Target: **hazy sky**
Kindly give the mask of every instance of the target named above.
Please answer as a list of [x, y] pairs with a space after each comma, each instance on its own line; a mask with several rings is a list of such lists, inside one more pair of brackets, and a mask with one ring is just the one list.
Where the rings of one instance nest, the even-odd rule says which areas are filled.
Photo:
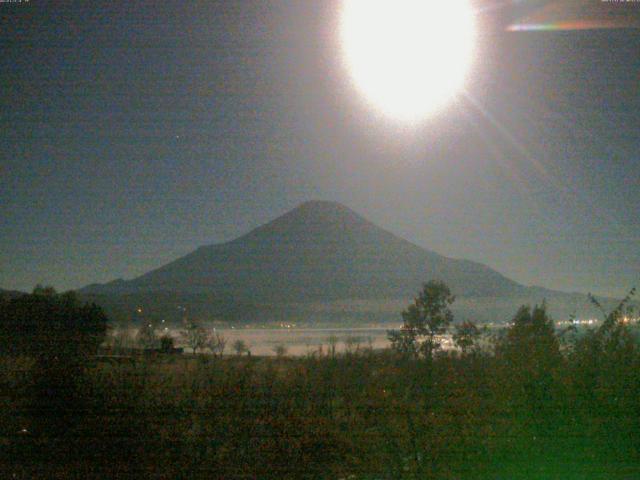
[[[47, 2], [33, 0], [18, 4], [0, 3], [0, 126], [0, 288], [30, 289], [39, 282], [65, 289], [119, 278], [132, 278], [203, 245], [229, 240], [311, 198], [339, 201], [400, 236], [445, 255], [480, 261], [523, 283], [560, 289], [620, 295], [640, 279], [640, 29], [555, 32], [505, 32], [508, 24], [533, 10], [532, 2], [518, 1], [518, 7], [486, 8], [480, 19], [480, 39], [465, 98], [413, 130], [383, 117], [363, 101], [343, 66], [336, 30], [340, 1], [219, 1]], [[640, 5], [611, 5], [607, 9], [625, 8], [625, 15], [640, 14]]]

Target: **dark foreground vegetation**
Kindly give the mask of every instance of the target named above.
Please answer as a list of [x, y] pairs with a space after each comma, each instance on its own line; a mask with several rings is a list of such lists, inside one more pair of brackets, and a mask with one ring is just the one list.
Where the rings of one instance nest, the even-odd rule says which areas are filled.
[[222, 479], [246, 478], [409, 479], [437, 478], [466, 479], [617, 479], [640, 478], [640, 349], [633, 328], [626, 324], [625, 301], [597, 328], [582, 335], [555, 330], [543, 307], [522, 308], [506, 330], [482, 346], [482, 332], [472, 324], [457, 325], [456, 338], [461, 351], [444, 352], [437, 338], [452, 322], [447, 306], [454, 300], [444, 286], [431, 282], [404, 314], [405, 327], [390, 334], [395, 349], [383, 352], [362, 349], [343, 355], [268, 358], [171, 355], [142, 356], [106, 362], [90, 355], [105, 334], [106, 320], [97, 307], [80, 305], [72, 296], [61, 296], [45, 290], [0, 304], [0, 331], [3, 354], [0, 358], [0, 478], [193, 478]]

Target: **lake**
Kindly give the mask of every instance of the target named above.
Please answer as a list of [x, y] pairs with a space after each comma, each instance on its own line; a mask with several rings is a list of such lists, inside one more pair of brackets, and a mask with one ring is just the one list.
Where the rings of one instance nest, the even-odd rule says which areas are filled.
[[224, 336], [227, 340], [226, 355], [233, 352], [233, 343], [238, 340], [243, 340], [248, 346], [253, 355], [269, 356], [274, 355], [276, 346], [285, 346], [287, 355], [300, 356], [305, 355], [322, 350], [323, 353], [327, 353], [331, 343], [335, 344], [336, 352], [366, 348], [382, 349], [388, 347], [387, 332], [388, 328], [364, 328], [288, 328], [266, 329], [251, 328], [217, 329], [216, 331]]

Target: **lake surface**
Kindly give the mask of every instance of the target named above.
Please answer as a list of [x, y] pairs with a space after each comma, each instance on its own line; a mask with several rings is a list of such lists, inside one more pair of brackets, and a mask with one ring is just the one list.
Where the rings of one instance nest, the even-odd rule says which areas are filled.
[[321, 328], [311, 329], [299, 328], [265, 329], [239, 328], [235, 329], [217, 329], [216, 331], [224, 336], [227, 340], [226, 354], [233, 353], [233, 343], [238, 340], [243, 340], [248, 346], [253, 355], [269, 356], [274, 355], [276, 347], [283, 346], [286, 350], [287, 355], [301, 356], [320, 351], [326, 354], [333, 343], [337, 352], [343, 352], [349, 349], [353, 350], [367, 348], [379, 349], [388, 347], [387, 328]]
[[[390, 325], [385, 327], [311, 328], [220, 328], [207, 327], [209, 331], [222, 335], [226, 340], [225, 356], [235, 354], [233, 343], [241, 339], [245, 343], [252, 355], [265, 356], [275, 356], [277, 349], [283, 347], [287, 356], [302, 356], [321, 353], [326, 354], [335, 349], [335, 353], [341, 353], [366, 349], [384, 349], [389, 347], [390, 343], [387, 337], [388, 330], [400, 328], [400, 325]], [[190, 353], [191, 349], [185, 344], [181, 329], [165, 328], [156, 329], [156, 336], [168, 335], [174, 338], [175, 346], [184, 348], [186, 353]], [[137, 329], [128, 329], [123, 331], [116, 330], [111, 334], [117, 336], [125, 332], [130, 340], [132, 346], [136, 344]], [[443, 349], [452, 348], [451, 335], [445, 335], [441, 340]], [[204, 353], [210, 351], [205, 348]]]

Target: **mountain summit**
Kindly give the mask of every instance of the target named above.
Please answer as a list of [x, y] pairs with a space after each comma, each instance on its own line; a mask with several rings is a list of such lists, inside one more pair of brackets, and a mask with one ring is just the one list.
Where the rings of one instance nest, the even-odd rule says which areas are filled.
[[416, 292], [426, 280], [439, 279], [448, 283], [456, 294], [466, 296], [505, 296], [520, 291], [525, 288], [484, 265], [468, 261], [448, 258], [413, 244], [375, 225], [344, 205], [326, 201], [310, 201], [230, 242], [201, 247], [192, 253], [130, 281], [89, 287], [89, 292], [174, 292], [194, 294], [205, 293], [218, 297], [261, 302], [297, 302], [348, 299], [372, 299], [408, 297]]

